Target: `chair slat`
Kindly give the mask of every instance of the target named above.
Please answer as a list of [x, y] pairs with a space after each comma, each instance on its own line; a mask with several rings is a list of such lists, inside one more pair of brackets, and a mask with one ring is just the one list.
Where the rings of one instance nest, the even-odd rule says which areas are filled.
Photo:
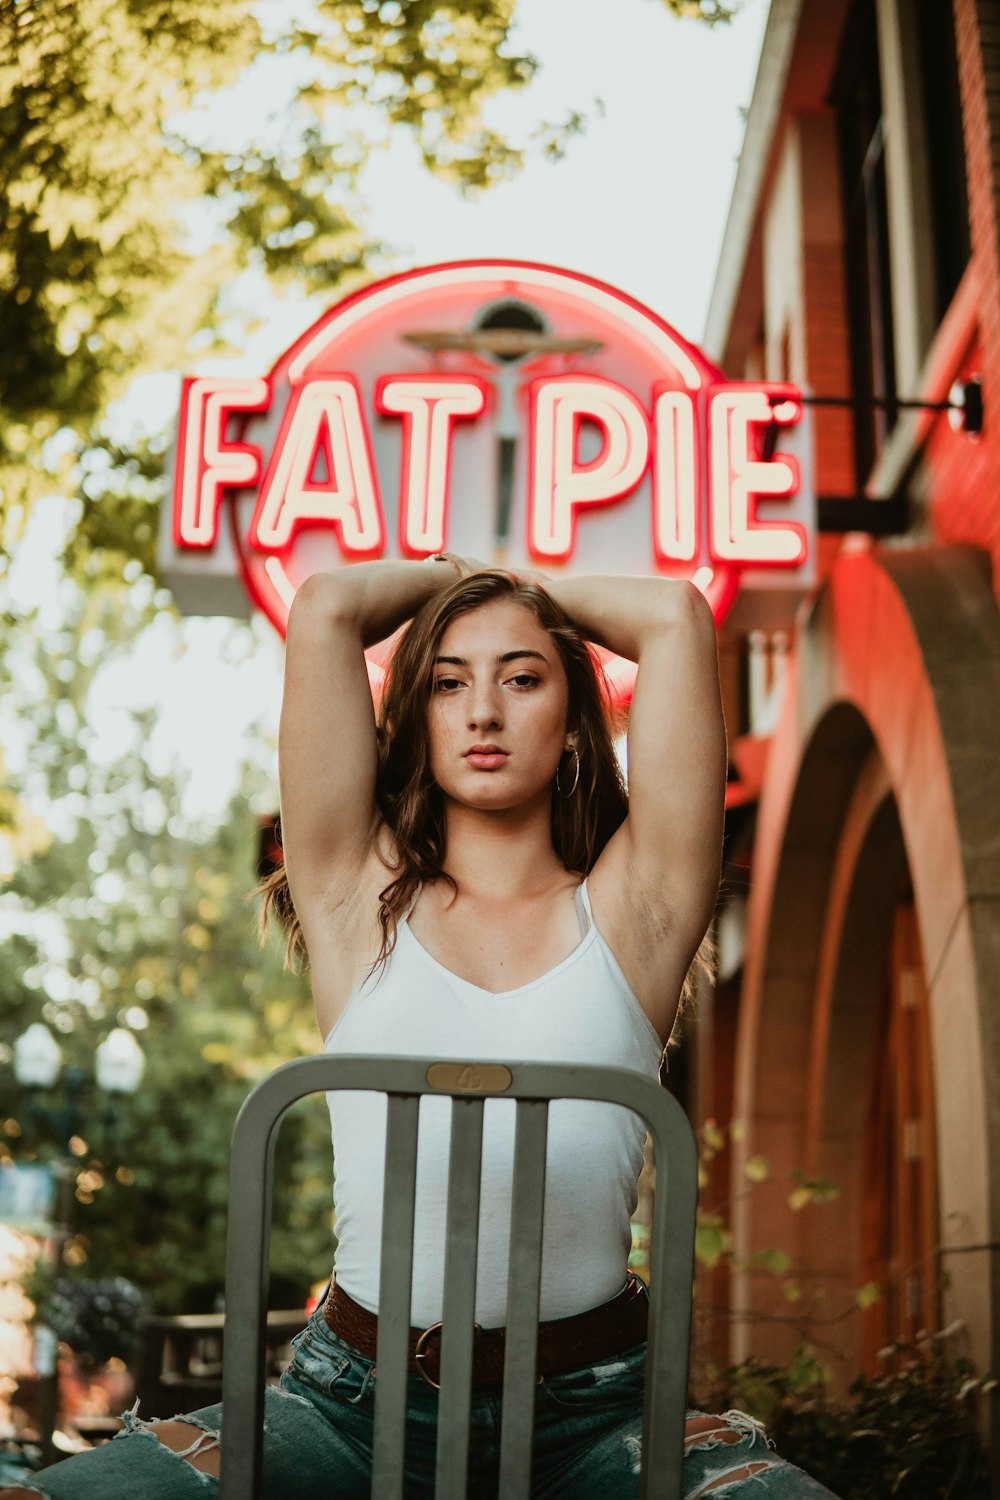
[[414, 1207], [417, 1155], [419, 1097], [390, 1095], [387, 1102], [386, 1140], [374, 1418], [372, 1490], [373, 1500], [402, 1500], [408, 1372], [408, 1348], [412, 1284]]
[[530, 1492], [536, 1377], [537, 1329], [540, 1295], [548, 1108], [547, 1102], [520, 1100], [517, 1105], [508, 1282], [499, 1484], [498, 1500], [523, 1500]]
[[233, 1152], [230, 1168], [230, 1212], [227, 1236], [226, 1306], [237, 1315], [227, 1319], [224, 1341], [223, 1406], [226, 1411], [240, 1411], [246, 1423], [246, 1442], [237, 1445], [220, 1473], [219, 1500], [236, 1500], [258, 1493], [263, 1464], [264, 1373], [274, 1157], [279, 1119], [264, 1112], [246, 1123], [244, 1153]]
[[[698, 1184], [696, 1147], [685, 1119], [651, 1121], [657, 1176], [652, 1232], [654, 1256], [651, 1282], [644, 1409], [640, 1500], [680, 1500], [691, 1320], [691, 1290], [694, 1272], [694, 1243]], [[682, 1111], [670, 1097], [679, 1118]]]
[[465, 1500], [466, 1493], [477, 1260], [484, 1100], [480, 1098], [455, 1098], [452, 1103], [441, 1360], [441, 1389], [439, 1403], [435, 1500]]

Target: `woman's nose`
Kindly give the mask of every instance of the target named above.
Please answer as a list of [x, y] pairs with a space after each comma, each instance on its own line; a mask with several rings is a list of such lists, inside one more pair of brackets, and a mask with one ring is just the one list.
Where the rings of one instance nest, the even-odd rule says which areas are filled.
[[485, 685], [474, 690], [471, 696], [468, 707], [470, 727], [499, 727], [502, 719], [502, 709], [497, 695], [491, 687]]

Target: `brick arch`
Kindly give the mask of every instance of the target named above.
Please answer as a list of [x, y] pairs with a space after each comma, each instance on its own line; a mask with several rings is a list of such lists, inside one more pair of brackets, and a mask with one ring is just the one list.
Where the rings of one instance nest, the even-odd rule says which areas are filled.
[[[1000, 1365], [997, 1246], [1000, 1223], [1000, 1184], [991, 1183], [990, 1162], [1000, 1160], [1000, 719], [1000, 623], [986, 555], [965, 547], [843, 553], [799, 635], [759, 810], [736, 1060], [735, 1113], [747, 1129], [734, 1161], [734, 1233], [740, 1257], [776, 1244], [809, 1256], [824, 1284], [858, 1285], [848, 1242], [859, 1208], [848, 1190], [837, 1234], [809, 1245], [802, 1217], [788, 1209], [788, 1170], [847, 1163], [863, 1144], [857, 1083], [872, 1036], [863, 998], [878, 981], [878, 956], [899, 882], [909, 868], [929, 992], [944, 1262], [952, 1277], [944, 1313], [966, 1321], [971, 1352], [982, 1370]], [[784, 1355], [802, 1334], [768, 1321], [737, 1325], [734, 1354]], [[734, 1303], [770, 1319], [777, 1311], [774, 1281], [745, 1274], [734, 1280]], [[773, 1179], [751, 1194], [742, 1193], [745, 1157], [758, 1154], [770, 1159]]]
[[853, 786], [840, 831], [827, 890], [817, 973], [812, 1002], [805, 1128], [802, 1141], [803, 1165], [810, 1175], [832, 1179], [840, 1191], [834, 1208], [799, 1217], [796, 1247], [805, 1265], [818, 1268], [817, 1281], [832, 1298], [830, 1313], [850, 1308], [853, 1314], [837, 1324], [836, 1340], [842, 1374], [849, 1380], [864, 1364], [863, 1330], [854, 1310], [857, 1289], [871, 1278], [864, 1254], [870, 1244], [872, 1203], [868, 1200], [871, 1088], [884, 1039], [891, 944], [899, 901], [910, 882], [903, 832], [887, 769], [877, 744], [873, 744]]

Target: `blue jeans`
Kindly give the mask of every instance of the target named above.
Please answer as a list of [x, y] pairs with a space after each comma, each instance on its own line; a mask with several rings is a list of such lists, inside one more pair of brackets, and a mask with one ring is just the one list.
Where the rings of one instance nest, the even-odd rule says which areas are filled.
[[[330, 1332], [319, 1310], [293, 1342], [294, 1357], [278, 1388], [267, 1388], [264, 1419], [264, 1500], [369, 1500], [374, 1402], [374, 1365]], [[632, 1500], [638, 1496], [641, 1417], [645, 1344], [595, 1366], [545, 1378], [536, 1397], [532, 1500]], [[45, 1469], [28, 1485], [53, 1500], [205, 1500], [217, 1493], [217, 1482], [162, 1445], [136, 1414], [125, 1414], [126, 1429], [109, 1444]], [[685, 1500], [710, 1493], [722, 1500], [830, 1500], [830, 1491], [770, 1451], [760, 1426], [742, 1413], [732, 1412], [717, 1420], [724, 1437], [704, 1432], [688, 1442], [683, 1471]], [[436, 1450], [437, 1394], [420, 1376], [410, 1377], [406, 1459], [408, 1500], [433, 1497]], [[469, 1495], [481, 1500], [496, 1495], [501, 1403], [498, 1388], [473, 1392]], [[224, 1430], [221, 1404], [185, 1416], [192, 1427], [191, 1453], [204, 1452]], [[751, 1477], [726, 1480], [748, 1466], [762, 1465]]]

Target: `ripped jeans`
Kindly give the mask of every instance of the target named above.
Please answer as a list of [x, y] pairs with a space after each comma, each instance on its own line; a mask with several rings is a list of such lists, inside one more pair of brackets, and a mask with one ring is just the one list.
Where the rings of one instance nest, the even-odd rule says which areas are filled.
[[[329, 1331], [320, 1308], [293, 1342], [294, 1357], [279, 1386], [266, 1390], [262, 1500], [369, 1500], [374, 1402], [374, 1365]], [[532, 1500], [635, 1500], [639, 1492], [639, 1464], [645, 1344], [594, 1367], [547, 1377], [539, 1387], [536, 1402]], [[53, 1500], [207, 1500], [217, 1493], [218, 1480], [186, 1463], [184, 1455], [163, 1445], [137, 1414], [125, 1413], [125, 1429], [110, 1443], [47, 1468], [25, 1486]], [[683, 1500], [712, 1495], [723, 1500], [832, 1500], [828, 1490], [772, 1452], [759, 1425], [741, 1412], [728, 1412], [685, 1440]], [[406, 1459], [408, 1500], [430, 1500], [435, 1489], [437, 1394], [418, 1375], [410, 1378]], [[468, 1495], [483, 1500], [497, 1493], [501, 1400], [496, 1387], [473, 1392]], [[225, 1442], [221, 1404], [184, 1416], [192, 1429], [188, 1458]]]

